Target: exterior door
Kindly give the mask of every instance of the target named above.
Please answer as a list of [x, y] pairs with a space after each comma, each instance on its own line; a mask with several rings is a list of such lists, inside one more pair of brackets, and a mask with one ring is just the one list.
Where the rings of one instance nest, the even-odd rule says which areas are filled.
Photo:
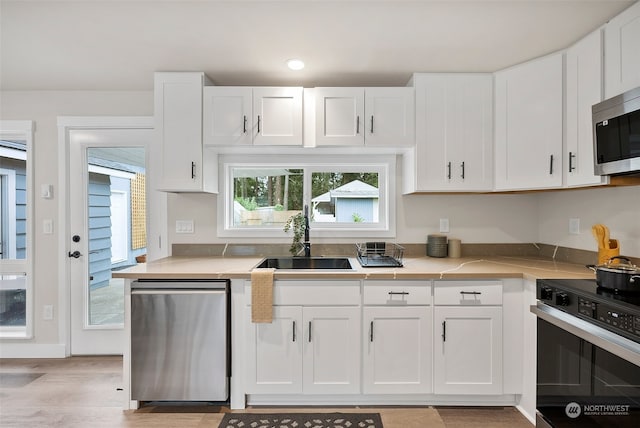
[[124, 347], [124, 280], [111, 278], [111, 271], [137, 264], [136, 257], [146, 254], [146, 223], [145, 148], [151, 140], [152, 133], [151, 129], [111, 129], [83, 130], [75, 129], [69, 131], [69, 203], [68, 254], [71, 307], [71, 355], [122, 354]]

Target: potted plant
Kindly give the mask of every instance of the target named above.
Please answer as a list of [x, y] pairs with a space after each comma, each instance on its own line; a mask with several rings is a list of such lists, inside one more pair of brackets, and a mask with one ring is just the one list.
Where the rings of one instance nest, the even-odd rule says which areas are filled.
[[304, 237], [305, 227], [305, 217], [301, 212], [289, 217], [286, 222], [284, 226], [284, 232], [289, 232], [289, 230], [292, 230], [293, 234], [292, 244], [291, 245], [289, 251], [295, 257], [304, 245], [303, 241]]

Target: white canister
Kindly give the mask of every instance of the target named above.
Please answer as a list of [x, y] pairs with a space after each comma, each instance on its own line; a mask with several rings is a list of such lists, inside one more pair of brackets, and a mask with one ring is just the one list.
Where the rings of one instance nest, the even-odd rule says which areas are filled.
[[460, 258], [461, 256], [461, 240], [459, 239], [449, 239], [448, 242], [448, 256], [451, 258]]

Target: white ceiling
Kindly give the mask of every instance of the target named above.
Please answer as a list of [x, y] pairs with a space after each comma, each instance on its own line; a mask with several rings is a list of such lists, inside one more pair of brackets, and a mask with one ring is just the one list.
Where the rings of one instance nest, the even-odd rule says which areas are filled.
[[[0, 90], [148, 90], [152, 88], [154, 71], [205, 71], [218, 85], [375, 86], [405, 85], [413, 72], [471, 72], [494, 71], [567, 47], [631, 5], [634, 1], [602, 0], [446, 0], [442, 1], [428, 0], [344, 0], [232, 1], [210, 0], [188, 1], [143, 1], [103, 0], [66, 1], [0, 0]], [[307, 65], [303, 71], [293, 72], [286, 68], [285, 61], [293, 57], [303, 59]]]

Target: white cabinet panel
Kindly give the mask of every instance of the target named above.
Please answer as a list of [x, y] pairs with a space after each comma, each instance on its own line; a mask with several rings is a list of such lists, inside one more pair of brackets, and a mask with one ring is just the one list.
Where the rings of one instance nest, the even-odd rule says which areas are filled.
[[502, 394], [502, 307], [463, 307], [443, 306], [434, 308], [434, 321], [436, 329], [441, 334], [434, 339], [434, 394]]
[[640, 3], [636, 2], [629, 8], [609, 21], [605, 27], [605, 98], [610, 98], [629, 90], [640, 86]]
[[604, 184], [608, 181], [603, 177], [594, 174], [594, 160], [592, 114], [592, 105], [602, 101], [602, 30], [597, 30], [568, 49], [566, 55], [566, 145], [564, 163], [564, 170], [566, 174], [566, 183], [568, 187], [600, 184]]
[[204, 126], [203, 133], [204, 143], [210, 145], [252, 145], [251, 129], [252, 117], [252, 89], [247, 87], [221, 87], [211, 86], [204, 88], [203, 110], [204, 116]]
[[493, 80], [492, 74], [440, 73], [421, 73], [414, 76], [414, 83], [416, 95], [416, 149], [413, 169], [415, 170], [415, 191], [491, 191], [493, 187]]
[[217, 162], [214, 156], [210, 156], [203, 150], [202, 133], [202, 96], [206, 76], [200, 72], [159, 72], [154, 74], [154, 112], [155, 130], [162, 152], [161, 177], [160, 190], [180, 192], [217, 192]]
[[303, 367], [304, 393], [315, 394], [344, 394], [360, 392], [360, 308], [344, 307], [305, 307], [303, 313], [303, 322], [306, 329], [303, 354], [304, 358]]
[[365, 108], [366, 120], [364, 124], [365, 132], [365, 145], [370, 146], [393, 147], [413, 146], [414, 142], [415, 127], [414, 100], [414, 88], [365, 88]]
[[302, 97], [303, 91], [301, 87], [205, 87], [204, 92], [203, 106], [204, 122], [203, 126], [204, 144], [214, 146], [265, 145], [302, 145]]
[[247, 358], [248, 368], [246, 389], [248, 393], [302, 393], [302, 308], [298, 306], [273, 307], [273, 323], [251, 323], [251, 308], [247, 307], [245, 320], [247, 320]]
[[387, 307], [365, 307], [363, 311], [364, 329], [368, 331], [364, 338], [363, 347], [364, 351], [363, 360], [363, 393], [367, 394], [396, 393], [431, 393], [431, 319], [432, 311], [431, 307], [416, 306], [399, 308]]
[[363, 122], [364, 118], [364, 88], [316, 88], [315, 92], [316, 100], [316, 145], [320, 146], [325, 145], [329, 146], [336, 145], [356, 146], [364, 144]]
[[315, 88], [315, 107], [316, 113], [315, 132], [315, 146], [360, 146], [364, 145], [386, 147], [397, 147], [410, 146], [414, 144], [414, 103], [413, 88], [338, 88]]
[[500, 281], [472, 281], [435, 281], [434, 286], [434, 305], [463, 305], [467, 306], [482, 305], [502, 305], [502, 299], [503, 295], [502, 284]]
[[563, 105], [563, 54], [557, 53], [495, 73], [495, 189], [500, 190], [511, 190], [562, 187]]
[[301, 87], [288, 87], [284, 88], [270, 87], [253, 88], [253, 110], [255, 126], [254, 145], [302, 145], [302, 97], [303, 91]]

